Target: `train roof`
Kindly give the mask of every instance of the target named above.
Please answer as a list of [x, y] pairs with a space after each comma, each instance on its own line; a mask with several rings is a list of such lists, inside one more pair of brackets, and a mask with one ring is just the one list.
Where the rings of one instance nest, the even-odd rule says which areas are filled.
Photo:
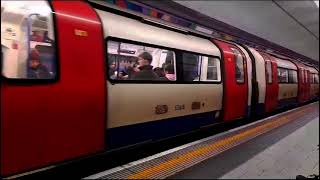
[[318, 71], [315, 67], [307, 66], [307, 69], [311, 72], [309, 73], [314, 73], [318, 74]]

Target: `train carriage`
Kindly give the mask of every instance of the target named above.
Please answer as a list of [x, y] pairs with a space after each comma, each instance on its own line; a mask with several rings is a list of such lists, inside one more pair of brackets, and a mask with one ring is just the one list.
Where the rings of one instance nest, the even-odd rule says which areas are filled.
[[221, 50], [223, 54], [223, 59], [225, 76], [224, 83], [224, 96], [223, 103], [224, 107], [223, 114], [223, 121], [229, 121], [237, 119], [244, 118], [247, 116], [248, 106], [248, 80], [247, 61], [245, 56], [243, 52], [235, 44], [226, 42], [225, 41], [213, 40]]
[[[107, 111], [106, 138], [108, 148], [117, 148], [129, 145], [146, 142], [177, 135], [216, 123], [218, 119], [222, 106], [222, 100], [223, 94], [221, 68], [220, 69], [221, 57], [219, 49], [209, 40], [203, 39], [190, 35], [186, 35], [146, 24], [140, 21], [128, 18], [103, 11], [97, 9], [97, 13], [102, 20], [105, 40], [108, 66], [113, 63], [116, 64], [115, 68], [117, 72], [126, 71], [126, 63], [131, 64], [136, 62], [135, 58], [142, 52], [146, 51], [150, 53], [153, 57], [152, 63], [153, 69], [162, 68], [166, 65], [170, 64], [174, 67], [173, 72], [174, 78], [169, 81], [156, 80], [147, 78], [142, 80], [123, 78], [118, 76], [112, 79], [112, 74], [108, 75], [107, 87], [108, 97]], [[130, 26], [130, 32], [125, 28]]]
[[310, 92], [310, 100], [314, 100], [318, 98], [319, 96], [319, 72], [316, 68], [309, 66], [307, 67], [310, 73], [309, 72]]
[[266, 86], [265, 105], [265, 113], [269, 113], [273, 111], [277, 108], [279, 101], [278, 103], [279, 85], [278, 81], [277, 70], [278, 66], [276, 61], [275, 58], [266, 53], [262, 52], [259, 52], [263, 58], [265, 63], [265, 70]]
[[298, 76], [299, 80], [298, 83], [299, 87], [298, 102], [299, 103], [301, 104], [306, 102], [310, 100], [310, 91], [309, 72], [308, 66], [305, 65], [300, 63], [296, 63], [296, 64], [298, 68]]
[[165, 139], [220, 124], [226, 124], [236, 120], [244, 121], [256, 115], [265, 115], [279, 108], [318, 99], [319, 93], [319, 74], [317, 69], [289, 60], [285, 57], [275, 56], [244, 45], [218, 39], [156, 19], [106, 6], [104, 2], [67, 1], [1, 1], [1, 71], [0, 94], [1, 98], [0, 143], [0, 176], [5, 177], [62, 163], [108, 151]]
[[298, 69], [296, 65], [292, 62], [288, 60], [275, 57], [277, 65], [278, 79], [279, 86], [278, 101], [278, 108], [280, 108], [294, 105], [297, 103], [298, 93]]

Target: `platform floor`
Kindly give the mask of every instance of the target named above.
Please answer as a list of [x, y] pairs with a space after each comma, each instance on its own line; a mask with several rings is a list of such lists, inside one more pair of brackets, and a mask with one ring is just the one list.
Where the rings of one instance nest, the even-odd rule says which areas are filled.
[[274, 178], [287, 179], [295, 179], [297, 175], [301, 175], [306, 176], [319, 173], [319, 103], [316, 102], [272, 116], [196, 141], [126, 164], [89, 176], [83, 179], [163, 179], [167, 178], [172, 179], [268, 179]]
[[313, 114], [309, 114], [302, 119], [298, 119], [294, 121], [251, 140], [211, 158], [170, 177], [170, 179], [252, 179], [278, 178], [283, 179], [295, 179], [296, 175], [302, 175], [307, 176], [313, 174], [319, 175], [319, 111], [315, 111]]

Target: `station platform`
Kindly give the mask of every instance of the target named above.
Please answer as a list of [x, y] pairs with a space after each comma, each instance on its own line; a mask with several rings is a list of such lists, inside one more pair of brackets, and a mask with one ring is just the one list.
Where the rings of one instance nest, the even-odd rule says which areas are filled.
[[222, 133], [209, 137], [163, 152], [151, 156], [86, 177], [83, 179], [192, 179], [245, 179], [250, 178], [265, 179], [276, 178], [295, 179], [297, 175], [301, 175], [306, 176], [314, 174], [319, 175], [319, 103], [316, 102], [269, 117]]

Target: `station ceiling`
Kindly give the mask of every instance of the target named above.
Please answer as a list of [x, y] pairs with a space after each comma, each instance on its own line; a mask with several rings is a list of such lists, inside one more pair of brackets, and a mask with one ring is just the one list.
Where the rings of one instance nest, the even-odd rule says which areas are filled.
[[287, 48], [315, 60], [319, 62], [319, 8], [314, 1], [283, 1], [279, 0], [269, 1], [234, 1], [230, 0], [226, 1], [211, 1], [199, 0], [195, 1], [177, 0], [171, 0], [175, 3], [179, 4], [196, 11], [202, 14], [218, 20], [257, 36]]

